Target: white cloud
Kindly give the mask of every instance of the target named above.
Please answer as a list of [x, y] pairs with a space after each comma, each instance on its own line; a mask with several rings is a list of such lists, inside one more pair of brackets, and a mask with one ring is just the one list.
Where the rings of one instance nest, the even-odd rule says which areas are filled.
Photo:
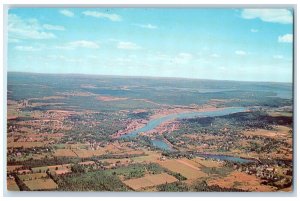
[[154, 25], [150, 24], [132, 24], [134, 25], [142, 28], [149, 29], [157, 29], [158, 27]]
[[68, 16], [66, 17], [74, 17], [74, 13], [68, 10], [64, 9], [59, 11], [62, 15]]
[[189, 53], [179, 53], [178, 56], [185, 59], [191, 59], [193, 56]]
[[278, 37], [278, 42], [281, 43], [292, 43], [293, 41], [293, 34], [286, 34]]
[[57, 49], [61, 49], [72, 50], [77, 48], [81, 48], [98, 49], [100, 47], [97, 43], [92, 41], [80, 40], [81, 41], [76, 41], [70, 42], [61, 46], [56, 46]]
[[247, 54], [246, 52], [241, 50], [237, 50], [236, 52], [235, 50], [235, 54], [243, 56]]
[[94, 11], [84, 11], [83, 13], [84, 15], [93, 17], [98, 18], [106, 18], [112, 21], [120, 21], [122, 20], [121, 16], [120, 16], [116, 14], [110, 14]]
[[215, 54], [211, 54], [210, 56], [216, 58], [220, 57], [220, 55], [213, 53]]
[[283, 56], [281, 55], [273, 55], [273, 58], [276, 59], [283, 59]]
[[286, 9], [279, 9], [273, 8], [275, 9], [244, 9], [241, 14], [241, 17], [245, 19], [253, 19], [258, 18], [263, 21], [268, 22], [286, 24], [291, 24], [293, 21], [293, 17], [292, 12]]
[[44, 31], [44, 28], [39, 24], [38, 20], [33, 18], [29, 19], [23, 19], [18, 16], [14, 14], [9, 14], [8, 17], [8, 33], [9, 39], [49, 39], [57, 37], [53, 34], [54, 33]]
[[52, 30], [63, 31], [66, 29], [62, 26], [56, 25], [44, 24], [43, 27], [44, 28], [48, 30]]
[[256, 29], [251, 29], [250, 31], [253, 33], [256, 33], [260, 30]]
[[132, 50], [140, 49], [141, 47], [140, 48], [137, 44], [130, 42], [124, 42], [120, 41], [117, 46], [117, 48], [121, 49], [125, 49]]
[[34, 51], [40, 51], [41, 49], [40, 48], [36, 48], [31, 46], [16, 46], [15, 49], [19, 51], [31, 51], [29, 52]]

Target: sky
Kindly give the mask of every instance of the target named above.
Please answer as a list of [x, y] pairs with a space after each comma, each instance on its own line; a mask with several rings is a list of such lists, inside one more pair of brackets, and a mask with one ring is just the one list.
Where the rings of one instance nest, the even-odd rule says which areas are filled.
[[44, 73], [62, 73], [137, 76], [172, 77], [225, 80], [287, 82], [292, 82], [293, 72], [293, 11], [286, 9], [227, 9], [216, 8], [212, 9], [204, 8], [9, 8], [7, 30], [8, 34], [8, 71]]

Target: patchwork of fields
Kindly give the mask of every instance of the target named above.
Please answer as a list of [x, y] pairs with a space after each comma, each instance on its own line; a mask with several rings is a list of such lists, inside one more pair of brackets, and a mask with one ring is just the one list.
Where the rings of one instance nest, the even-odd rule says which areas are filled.
[[195, 179], [208, 176], [204, 172], [200, 172], [202, 171], [197, 167], [192, 165], [187, 162], [179, 160], [167, 160], [165, 161], [159, 163], [159, 164], [164, 167], [170, 170], [171, 171], [179, 173], [188, 179]]
[[[7, 170], [7, 187], [9, 191], [166, 191], [174, 192], [193, 191], [254, 191], [259, 192], [288, 191], [292, 190], [293, 168], [293, 110], [291, 97], [281, 98], [278, 93], [292, 91], [291, 85], [286, 83], [273, 83], [221, 81], [166, 78], [112, 77], [106, 76], [60, 75], [43, 75], [20, 73], [8, 73]], [[137, 134], [132, 137], [125, 137], [130, 133]]]

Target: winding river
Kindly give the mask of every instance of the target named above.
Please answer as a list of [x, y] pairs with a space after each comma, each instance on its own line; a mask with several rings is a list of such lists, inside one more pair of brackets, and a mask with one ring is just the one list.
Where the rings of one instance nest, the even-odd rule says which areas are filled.
[[[151, 130], [157, 127], [161, 124], [168, 121], [177, 119], [177, 120], [189, 118], [204, 117], [211, 117], [222, 116], [235, 113], [241, 112], [245, 112], [247, 109], [243, 107], [231, 107], [229, 108], [224, 108], [213, 111], [199, 112], [184, 112], [175, 114], [171, 114], [166, 116], [151, 120], [143, 127], [136, 130], [127, 134], [121, 136], [120, 138], [132, 138], [137, 137], [140, 132], [146, 132]], [[222, 160], [245, 163], [249, 162], [253, 162], [253, 160], [250, 160], [237, 157], [221, 155], [200, 154], [199, 156], [203, 156], [202, 157], [215, 159]], [[172, 147], [163, 140], [157, 139], [153, 139], [152, 142], [153, 146], [154, 146], [160, 149], [164, 150], [173, 151]]]
[[224, 108], [213, 111], [201, 112], [184, 112], [180, 113], [172, 114], [166, 116], [151, 120], [143, 127], [136, 130], [127, 134], [121, 136], [121, 138], [128, 138], [135, 137], [141, 132], [146, 132], [151, 130], [155, 128], [161, 124], [168, 121], [176, 119], [196, 118], [197, 117], [211, 117], [222, 116], [234, 113], [242, 112], [246, 111], [246, 108], [242, 107], [233, 107], [229, 108]]

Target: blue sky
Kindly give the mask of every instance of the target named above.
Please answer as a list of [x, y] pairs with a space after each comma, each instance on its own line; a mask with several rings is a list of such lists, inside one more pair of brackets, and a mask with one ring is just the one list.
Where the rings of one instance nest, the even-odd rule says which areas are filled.
[[293, 56], [293, 15], [291, 10], [283, 9], [235, 9], [157, 8], [153, 9], [133, 8], [13, 8], [8, 10], [8, 71], [13, 71], [47, 73], [71, 73], [142, 76], [178, 77], [207, 79], [257, 81], [292, 82]]

